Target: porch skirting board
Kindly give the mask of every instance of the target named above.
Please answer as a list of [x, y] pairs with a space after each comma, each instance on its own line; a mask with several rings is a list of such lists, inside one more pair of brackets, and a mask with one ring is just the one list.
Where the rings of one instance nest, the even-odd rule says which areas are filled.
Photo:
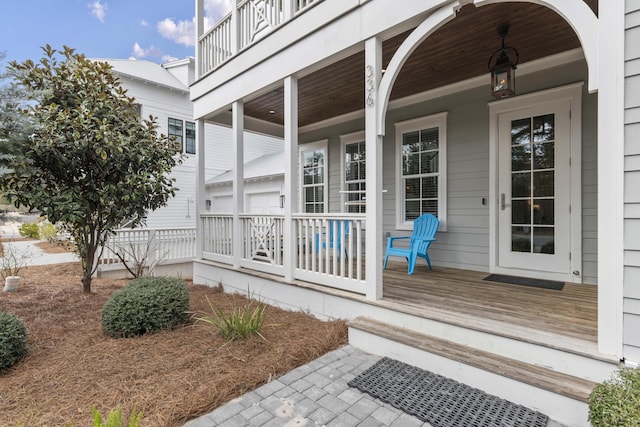
[[499, 274], [491, 274], [486, 277], [483, 280], [487, 281], [518, 285], [529, 286], [546, 289], [561, 290], [564, 288], [564, 282], [524, 277]]

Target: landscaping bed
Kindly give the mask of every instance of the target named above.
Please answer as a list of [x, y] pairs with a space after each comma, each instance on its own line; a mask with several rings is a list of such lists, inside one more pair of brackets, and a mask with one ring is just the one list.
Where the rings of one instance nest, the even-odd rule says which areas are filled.
[[[0, 425], [75, 426], [91, 425], [91, 410], [93, 405], [104, 414], [120, 404], [126, 417], [133, 411], [143, 411], [141, 426], [179, 426], [284, 373], [346, 343], [346, 327], [343, 321], [323, 322], [303, 313], [286, 311], [270, 306], [262, 332], [266, 341], [258, 336], [227, 343], [212, 327], [192, 322], [173, 330], [131, 338], [111, 339], [103, 333], [100, 318], [101, 309], [112, 293], [125, 285], [128, 281], [95, 279], [92, 285], [93, 292], [88, 295], [82, 293], [80, 281], [81, 271], [79, 263], [26, 267], [18, 293], [0, 293], [0, 310], [12, 313], [23, 321], [28, 331], [29, 355], [0, 376]], [[189, 284], [190, 312], [210, 312], [207, 300], [224, 311], [244, 304], [247, 300], [238, 295], [223, 294], [219, 289]]]

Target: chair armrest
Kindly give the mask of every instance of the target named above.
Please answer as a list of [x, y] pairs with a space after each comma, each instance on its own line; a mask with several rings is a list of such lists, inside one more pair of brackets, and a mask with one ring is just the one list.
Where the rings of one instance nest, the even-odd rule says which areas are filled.
[[394, 240], [409, 239], [412, 237], [410, 236], [401, 236], [397, 237], [387, 237], [388, 242], [393, 242]]

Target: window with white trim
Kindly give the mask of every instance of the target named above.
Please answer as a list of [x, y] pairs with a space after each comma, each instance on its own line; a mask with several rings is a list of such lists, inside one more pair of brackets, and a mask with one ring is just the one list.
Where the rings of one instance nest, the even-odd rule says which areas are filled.
[[429, 213], [438, 217], [440, 221], [440, 230], [445, 231], [446, 227], [446, 126], [447, 112], [402, 122], [396, 124], [397, 156], [398, 161], [397, 170], [397, 228], [402, 229], [412, 229], [414, 220], [421, 215]]
[[366, 161], [365, 138], [364, 131], [341, 136], [342, 150], [341, 186], [343, 195], [344, 211], [351, 213], [366, 213], [365, 201], [366, 181]]
[[301, 193], [302, 212], [307, 213], [323, 213], [327, 211], [327, 142], [323, 141], [318, 143], [306, 144], [299, 147], [300, 157]]

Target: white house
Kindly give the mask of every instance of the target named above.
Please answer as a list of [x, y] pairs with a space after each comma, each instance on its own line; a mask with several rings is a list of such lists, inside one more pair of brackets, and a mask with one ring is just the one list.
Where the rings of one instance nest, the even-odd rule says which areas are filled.
[[[105, 61], [111, 64], [122, 85], [138, 104], [141, 117], [155, 116], [160, 132], [174, 137], [182, 144], [183, 162], [171, 172], [177, 189], [175, 196], [168, 200], [167, 205], [154, 211], [148, 212], [145, 226], [134, 230], [122, 229], [109, 239], [100, 259], [97, 274], [103, 277], [121, 277], [127, 273], [121, 260], [116, 254], [124, 257], [131, 268], [143, 261], [148, 268], [155, 270], [159, 274], [180, 274], [184, 277], [192, 277], [192, 261], [195, 251], [196, 199], [196, 166], [200, 157], [204, 163], [203, 175], [209, 179], [229, 170], [231, 163], [231, 130], [228, 126], [209, 124], [205, 125], [207, 144], [217, 146], [217, 150], [198, 151], [196, 141], [196, 126], [193, 117], [193, 106], [189, 98], [189, 84], [194, 80], [195, 58], [186, 58], [161, 65], [147, 61], [110, 59]], [[282, 138], [254, 133], [247, 131], [244, 136], [247, 148], [245, 156], [248, 162], [264, 154], [282, 151]]]
[[[246, 213], [283, 214], [284, 198], [284, 153], [281, 151], [264, 155], [244, 164], [244, 204]], [[233, 213], [233, 174], [231, 170], [227, 172], [206, 180], [205, 205], [207, 212], [224, 213]]]
[[[566, 425], [586, 425], [588, 392], [620, 366], [640, 363], [640, 110], [640, 3], [635, 0], [600, 2], [593, 0], [435, 0], [413, 1], [371, 0], [244, 1], [214, 27], [205, 31], [203, 0], [196, 0], [197, 32], [196, 75], [190, 90], [198, 132], [198, 152], [219, 149], [206, 139], [206, 124], [232, 124], [232, 213], [206, 212], [205, 169], [200, 161], [196, 199], [198, 244], [193, 281], [253, 291], [281, 305], [305, 309], [320, 316], [351, 319], [350, 342], [366, 350], [407, 361], [539, 410]], [[246, 129], [284, 137], [283, 214], [250, 214], [247, 209], [244, 161]], [[386, 235], [411, 234], [412, 220], [422, 213], [435, 213], [442, 225], [430, 250], [433, 272], [421, 263], [413, 276], [406, 275], [406, 262], [382, 271]], [[562, 291], [492, 283], [481, 279], [490, 273], [564, 282]], [[335, 222], [345, 225], [334, 234], [348, 250], [347, 257], [327, 243], [326, 233]], [[515, 68], [500, 69], [500, 47]]]
[[[155, 116], [161, 133], [173, 136], [183, 145], [184, 162], [172, 171], [178, 191], [175, 196], [169, 200], [167, 206], [151, 212], [147, 216], [146, 227], [151, 229], [195, 227], [197, 214], [195, 205], [196, 193], [195, 187], [197, 158], [195, 122], [193, 118], [193, 107], [189, 97], [189, 84], [194, 81], [195, 63], [194, 58], [186, 58], [163, 64], [157, 64], [149, 61], [112, 59], [106, 60], [113, 68], [113, 72], [117, 74], [122, 85], [140, 106], [140, 117]], [[205, 177], [212, 178], [228, 170], [230, 166], [231, 150], [231, 130], [228, 126], [214, 125], [206, 125], [206, 138], [209, 144], [217, 144], [217, 151], [209, 150], [205, 153]], [[246, 157], [247, 161], [269, 153], [282, 151], [282, 138], [246, 132], [245, 139], [247, 143]]]

